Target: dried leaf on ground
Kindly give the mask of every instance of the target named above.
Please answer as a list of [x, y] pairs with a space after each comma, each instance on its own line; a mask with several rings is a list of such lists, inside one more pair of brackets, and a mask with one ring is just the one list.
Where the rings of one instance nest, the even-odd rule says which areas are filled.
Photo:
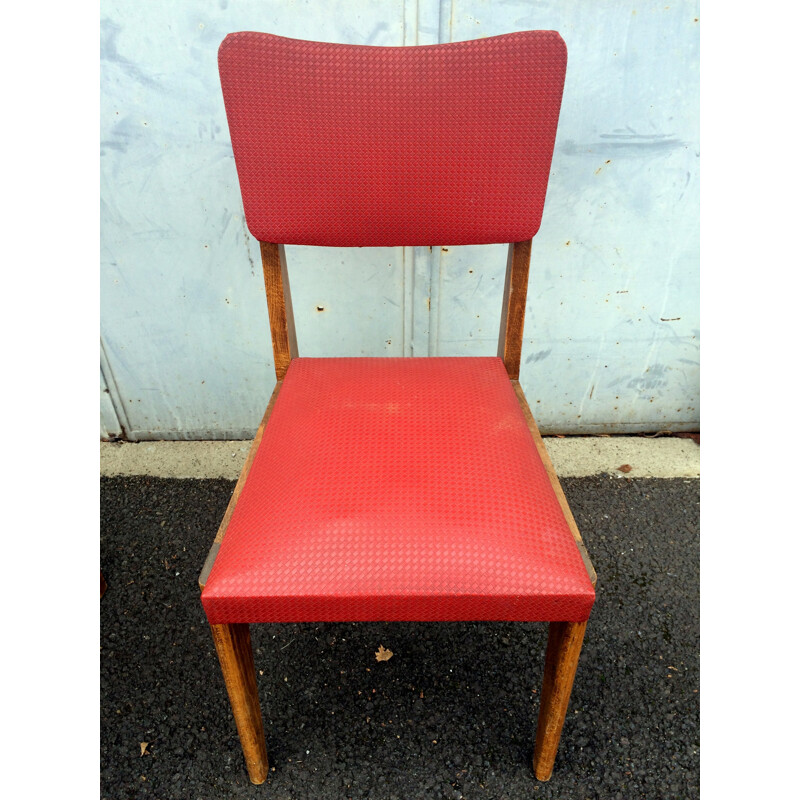
[[150, 754], [151, 753], [147, 753], [147, 749], [150, 743], [148, 742], [140, 742], [140, 757], [142, 757], [146, 754]]
[[632, 466], [628, 464], [624, 464], [619, 467], [618, 466], [618, 471], [625, 473], [628, 473], [632, 471]]
[[388, 661], [393, 655], [392, 651], [383, 647], [383, 645], [379, 645], [379, 649], [375, 654], [377, 661]]

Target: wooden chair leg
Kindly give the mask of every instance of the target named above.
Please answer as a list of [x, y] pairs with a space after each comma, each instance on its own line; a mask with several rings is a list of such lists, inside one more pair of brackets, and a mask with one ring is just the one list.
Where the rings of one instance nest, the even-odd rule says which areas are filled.
[[249, 624], [219, 624], [210, 626], [238, 731], [250, 780], [254, 785], [265, 782], [268, 772], [268, 762], [263, 725], [257, 689], [249, 628]]
[[534, 772], [537, 779], [543, 781], [550, 780], [570, 697], [587, 623], [585, 621], [580, 623], [558, 622], [550, 622], [536, 738], [533, 761]]

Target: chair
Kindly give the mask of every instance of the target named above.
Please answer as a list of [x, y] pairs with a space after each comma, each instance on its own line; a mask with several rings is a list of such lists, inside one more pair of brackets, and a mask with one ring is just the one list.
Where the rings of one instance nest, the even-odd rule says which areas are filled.
[[[221, 82], [248, 227], [261, 246], [277, 382], [199, 581], [251, 782], [266, 780], [268, 763], [249, 632], [250, 623], [349, 621], [538, 621], [550, 623], [533, 761], [536, 778], [550, 779], [593, 598], [596, 576], [518, 380], [531, 244], [541, 219], [566, 69], [566, 47], [556, 31], [528, 31], [460, 43], [402, 48], [325, 44], [250, 32], [228, 34], [218, 51]], [[419, 358], [298, 358], [284, 244], [349, 247], [452, 245], [510, 242], [497, 357]]]

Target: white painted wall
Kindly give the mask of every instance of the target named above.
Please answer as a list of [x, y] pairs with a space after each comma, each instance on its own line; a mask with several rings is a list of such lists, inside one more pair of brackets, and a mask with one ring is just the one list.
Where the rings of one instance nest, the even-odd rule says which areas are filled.
[[[260, 30], [301, 39], [398, 46], [463, 40], [527, 29], [558, 29], [566, 42], [570, 59], [542, 229], [534, 240], [521, 380], [543, 432], [622, 432], [696, 429], [699, 419], [699, 11], [695, 2], [482, 2], [474, 0], [260, 2], [256, 0], [163, 3], [103, 0], [101, 14], [101, 435], [146, 439], [249, 438], [255, 430], [275, 381], [257, 242], [246, 231], [217, 73], [216, 49], [228, 31]], [[494, 355], [496, 348], [506, 248], [495, 245], [474, 247], [351, 249], [287, 247], [301, 355]]]

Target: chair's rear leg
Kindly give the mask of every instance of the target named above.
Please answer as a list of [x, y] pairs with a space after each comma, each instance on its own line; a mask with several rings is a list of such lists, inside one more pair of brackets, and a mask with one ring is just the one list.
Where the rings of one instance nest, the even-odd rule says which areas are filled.
[[551, 776], [569, 701], [587, 623], [585, 621], [580, 623], [550, 622], [541, 697], [533, 762], [536, 779], [548, 781]]
[[249, 776], [252, 783], [261, 784], [267, 779], [268, 763], [263, 725], [257, 689], [249, 628], [248, 624], [211, 624], [211, 629], [239, 735]]

